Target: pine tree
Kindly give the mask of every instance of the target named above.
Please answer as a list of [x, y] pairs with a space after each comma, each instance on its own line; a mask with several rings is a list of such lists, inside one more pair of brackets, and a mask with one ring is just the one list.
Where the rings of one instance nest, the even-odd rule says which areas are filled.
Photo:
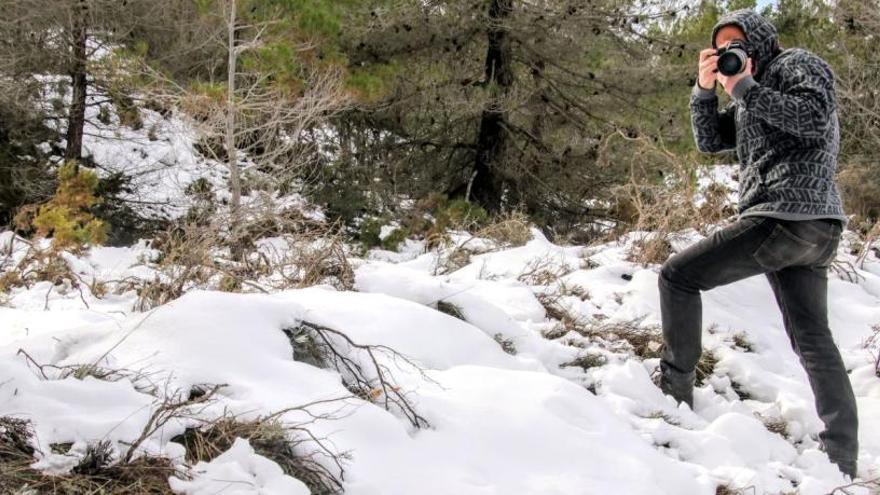
[[[663, 2], [648, 6], [617, 2], [561, 0], [536, 2], [474, 1], [372, 3], [352, 14], [353, 29], [344, 37], [351, 68], [374, 76], [378, 95], [372, 102], [344, 115], [340, 135], [342, 170], [350, 170], [366, 179], [373, 172], [392, 194], [400, 193], [420, 197], [435, 190], [473, 201], [493, 212], [521, 206], [537, 220], [558, 222], [563, 216], [574, 222], [608, 214], [603, 208], [590, 205], [584, 199], [598, 197], [621, 174], [597, 166], [597, 156], [606, 136], [619, 130], [637, 135], [639, 123], [655, 111], [639, 104], [659, 89], [649, 83], [673, 84], [655, 64], [647, 30], [651, 24], [674, 15], [677, 9], [665, 8]], [[686, 89], [686, 79], [674, 83]]]

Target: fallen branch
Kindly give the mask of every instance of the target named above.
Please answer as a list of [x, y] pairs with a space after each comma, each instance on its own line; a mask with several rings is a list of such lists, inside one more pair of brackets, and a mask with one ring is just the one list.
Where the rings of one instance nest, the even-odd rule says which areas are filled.
[[[416, 412], [414, 407], [401, 390], [394, 382], [389, 369], [381, 363], [378, 354], [389, 355], [395, 363], [400, 359], [407, 365], [417, 370], [424, 379], [439, 385], [436, 381], [427, 376], [423, 369], [411, 359], [390, 347], [382, 345], [364, 345], [356, 343], [342, 332], [320, 325], [303, 321], [295, 328], [285, 330], [295, 349], [306, 344], [301, 339], [301, 329], [308, 330], [314, 337], [311, 343], [315, 352], [320, 354], [319, 358], [342, 374], [345, 385], [353, 393], [364, 400], [374, 402], [383, 396], [383, 406], [389, 411], [394, 406], [401, 410], [413, 426], [420, 428], [429, 426], [428, 421]], [[338, 348], [331, 337], [341, 338], [349, 347], [365, 352], [376, 378], [368, 377], [361, 365]]]

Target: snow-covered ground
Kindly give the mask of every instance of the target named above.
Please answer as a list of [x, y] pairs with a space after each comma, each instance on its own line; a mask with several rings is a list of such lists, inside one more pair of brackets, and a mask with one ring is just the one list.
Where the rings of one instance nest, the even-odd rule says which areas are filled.
[[[626, 262], [627, 248], [644, 233], [634, 232], [612, 243], [590, 246], [557, 246], [536, 231], [525, 246], [493, 250], [490, 240], [470, 240], [467, 245], [477, 251], [463, 267], [437, 276], [438, 254], [409, 239], [400, 253], [372, 251], [366, 259], [354, 259], [355, 291], [342, 291], [322, 286], [264, 294], [238, 294], [196, 290], [145, 313], [132, 310], [138, 295], [119, 281], [154, 277], [145, 243], [125, 248], [99, 247], [66, 260], [83, 281], [107, 281], [108, 293], [97, 298], [84, 283], [76, 289], [43, 282], [6, 293], [0, 312], [0, 415], [32, 420], [38, 468], [63, 473], [78, 462], [89, 442], [105, 439], [121, 454], [140, 436], [153, 411], [168, 397], [185, 397], [195, 388], [223, 384], [211, 403], [154, 431], [137, 451], [183, 460], [184, 447], [168, 440], [199, 421], [231, 413], [245, 419], [279, 412], [284, 423], [295, 425], [325, 413], [328, 417], [308, 423], [308, 431], [350, 456], [342, 459], [344, 491], [354, 495], [435, 494], [714, 494], [719, 486], [748, 493], [824, 494], [848, 482], [818, 449], [817, 435], [821, 429], [806, 376], [788, 342], [771, 289], [763, 277], [754, 277], [704, 293], [704, 348], [718, 359], [711, 374], [695, 392], [695, 411], [677, 406], [654, 386], [650, 377], [659, 360], [640, 358], [610, 335], [589, 338], [574, 331], [563, 333], [540, 301], [556, 293], [556, 304], [588, 324], [639, 321], [646, 329], [660, 324], [657, 266]], [[880, 261], [871, 254], [855, 282], [833, 271], [829, 275], [829, 319], [858, 397], [861, 449], [858, 472], [863, 481], [880, 477], [880, 384], [866, 340], [880, 321]], [[385, 345], [412, 360], [379, 353], [376, 357], [428, 427], [416, 428], [404, 410], [385, 407], [382, 389], [369, 401], [352, 397], [338, 372], [296, 360], [286, 331], [305, 322], [339, 331], [359, 345]], [[180, 493], [306, 494], [308, 489], [242, 440], [220, 457], [191, 467], [192, 479], [170, 479], [171, 488]], [[342, 345], [348, 356], [369, 371], [370, 358], [359, 348]], [[13, 262], [24, 247], [5, 233], [0, 240]], [[701, 237], [690, 229], [680, 233], [673, 245], [678, 251]], [[602, 355], [592, 366], [571, 366], [572, 361]], [[63, 372], [84, 367], [115, 372], [72, 374]], [[848, 231], [838, 255], [850, 261]], [[68, 453], [54, 453], [51, 444], [73, 443]], [[438, 310], [438, 301], [455, 308], [460, 318]], [[845, 493], [868, 493], [868, 488], [852, 487]]]

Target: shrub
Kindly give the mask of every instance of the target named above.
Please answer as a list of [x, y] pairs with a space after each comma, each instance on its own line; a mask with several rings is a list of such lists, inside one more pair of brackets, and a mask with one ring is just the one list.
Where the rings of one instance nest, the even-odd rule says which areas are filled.
[[58, 171], [59, 182], [54, 196], [48, 201], [40, 206], [23, 209], [16, 219], [17, 226], [23, 230], [35, 229], [37, 235], [44, 237], [52, 236], [55, 250], [68, 249], [80, 249], [88, 245], [101, 244], [107, 239], [108, 230], [104, 222], [98, 219], [91, 213], [90, 208], [101, 201], [95, 194], [99, 181], [97, 174], [92, 171], [79, 168], [75, 162], [66, 162]]
[[460, 199], [450, 201], [445, 210], [440, 212], [449, 218], [450, 224], [461, 226], [467, 226], [473, 224], [479, 225], [484, 223], [488, 217], [486, 210], [476, 204]]
[[408, 233], [406, 229], [396, 228], [389, 233], [382, 241], [382, 245], [384, 249], [392, 251], [396, 251], [399, 249], [399, 245], [406, 239]]
[[368, 218], [364, 218], [360, 226], [358, 237], [358, 239], [366, 250], [379, 246], [383, 243], [380, 237], [381, 228], [385, 221], [384, 219], [377, 217], [370, 217]]

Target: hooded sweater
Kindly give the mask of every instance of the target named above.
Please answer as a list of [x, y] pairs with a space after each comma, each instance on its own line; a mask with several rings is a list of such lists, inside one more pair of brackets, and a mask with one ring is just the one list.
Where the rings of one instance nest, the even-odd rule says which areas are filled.
[[731, 101], [720, 111], [714, 89], [704, 89], [695, 83], [690, 99], [691, 119], [696, 145], [701, 152], [714, 153], [735, 150], [739, 160], [740, 190], [737, 212], [739, 217], [754, 215], [794, 220], [829, 218], [840, 220], [844, 229], [848, 223], [835, 180], [840, 139], [833, 73], [827, 62], [808, 50], [799, 48], [779, 49], [776, 28], [753, 10], [743, 9], [723, 15], [713, 28], [712, 38], [715, 49], [715, 35], [721, 27], [732, 24], [740, 27], [745, 34], [755, 74], [743, 78], [733, 87]]

